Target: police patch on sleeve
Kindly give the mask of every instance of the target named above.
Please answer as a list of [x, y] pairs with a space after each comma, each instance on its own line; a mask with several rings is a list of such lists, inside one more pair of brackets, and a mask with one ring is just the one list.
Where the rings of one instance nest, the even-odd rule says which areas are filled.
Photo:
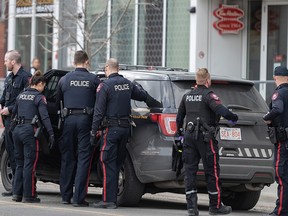
[[272, 100], [276, 100], [278, 97], [279, 93], [277, 92], [275, 92], [272, 96]]
[[214, 93], [213, 93], [209, 95], [211, 96], [210, 97], [214, 99], [215, 101], [219, 101], [220, 100], [218, 96]]
[[41, 98], [44, 104], [47, 104], [47, 101], [45, 96], [43, 94], [42, 98]]
[[97, 92], [99, 92], [103, 85], [103, 83], [100, 83], [97, 88]]

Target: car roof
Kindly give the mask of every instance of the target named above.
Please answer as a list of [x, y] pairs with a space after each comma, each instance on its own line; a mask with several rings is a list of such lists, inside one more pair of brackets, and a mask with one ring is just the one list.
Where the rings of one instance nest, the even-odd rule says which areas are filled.
[[[171, 80], [172, 82], [183, 81], [195, 81], [195, 72], [189, 72], [184, 69], [175, 68], [153, 67], [142, 66], [131, 68], [120, 67], [119, 73], [125, 77], [129, 78], [133, 80], [147, 80], [145, 79], [154, 80]], [[211, 74], [212, 83], [215, 82], [219, 83], [220, 82], [235, 83], [251, 85], [255, 85], [253, 82], [248, 80], [226, 76]], [[69, 71], [54, 69], [50, 70], [45, 73], [46, 77], [57, 74], [64, 75]], [[92, 73], [96, 74], [100, 77], [104, 77], [104, 70], [98, 70]]]

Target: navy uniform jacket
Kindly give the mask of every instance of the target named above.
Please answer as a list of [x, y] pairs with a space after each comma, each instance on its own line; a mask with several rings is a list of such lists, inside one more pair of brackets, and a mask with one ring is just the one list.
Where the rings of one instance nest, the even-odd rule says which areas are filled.
[[75, 71], [70, 72], [60, 79], [57, 89], [57, 103], [59, 107], [59, 100], [63, 100], [64, 107], [74, 109], [88, 108], [93, 108], [95, 103], [96, 91], [97, 87], [100, 82], [99, 78], [94, 74], [90, 73], [87, 69], [83, 68], [76, 68]]
[[269, 112], [262, 118], [266, 121], [272, 121], [272, 126], [278, 127], [276, 126], [288, 127], [288, 83], [283, 83], [285, 84], [282, 84], [277, 87], [272, 95], [271, 102], [269, 106]]
[[53, 131], [48, 113], [47, 108], [47, 102], [45, 96], [37, 90], [33, 88], [28, 88], [27, 91], [23, 91], [25, 92], [19, 94], [16, 100], [15, 107], [14, 105], [13, 111], [13, 115], [17, 114], [17, 118], [20, 119], [28, 120], [32, 120], [35, 115], [36, 115], [40, 118], [42, 123], [46, 129], [49, 135], [54, 135]]
[[113, 73], [97, 87], [97, 96], [95, 105], [94, 110], [94, 114], [92, 128], [92, 132], [95, 133], [98, 129], [104, 117], [116, 119], [123, 118], [129, 118], [131, 113], [131, 104], [130, 100], [132, 99], [140, 101], [146, 101], [147, 97], [146, 91], [130, 81], [121, 75], [117, 73]]
[[20, 68], [16, 74], [15, 76], [12, 72], [6, 77], [4, 84], [4, 90], [2, 96], [0, 100], [0, 104], [3, 106], [8, 107], [9, 112], [12, 113], [12, 110], [16, 100], [16, 97], [27, 87], [28, 87], [31, 74], [27, 72], [22, 68], [24, 67], [20, 67]]
[[238, 120], [238, 116], [230, 111], [224, 106], [222, 104], [219, 98], [213, 91], [208, 89], [205, 85], [198, 85], [197, 87], [184, 95], [181, 101], [176, 119], [177, 127], [178, 130], [183, 127], [183, 122], [186, 115], [186, 122], [191, 122], [195, 123], [198, 116], [201, 120], [206, 123], [210, 126], [217, 126], [219, 122], [221, 116], [229, 120], [236, 121]]

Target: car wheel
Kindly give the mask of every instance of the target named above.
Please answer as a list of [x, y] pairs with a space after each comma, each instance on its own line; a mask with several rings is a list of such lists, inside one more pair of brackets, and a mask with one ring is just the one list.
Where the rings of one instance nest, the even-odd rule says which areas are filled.
[[127, 157], [123, 166], [119, 174], [118, 189], [118, 205], [125, 206], [134, 206], [138, 204], [144, 192], [145, 185], [139, 181], [135, 173], [133, 165], [131, 159]]
[[1, 160], [1, 178], [3, 186], [7, 192], [12, 190], [12, 183], [13, 175], [11, 167], [10, 162], [7, 151], [5, 150], [3, 153]]
[[232, 196], [227, 197], [223, 197], [223, 199], [222, 200], [225, 205], [228, 205], [232, 207], [232, 209], [239, 210], [248, 210], [253, 208], [257, 203], [259, 199], [261, 192], [262, 191], [248, 191], [244, 192], [234, 192]]

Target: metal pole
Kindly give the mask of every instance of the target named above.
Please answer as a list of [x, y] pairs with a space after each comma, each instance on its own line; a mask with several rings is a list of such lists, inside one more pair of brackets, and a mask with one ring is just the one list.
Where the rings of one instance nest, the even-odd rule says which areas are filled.
[[31, 48], [30, 63], [31, 63], [33, 59], [36, 55], [36, 0], [32, 0], [32, 9], [31, 26]]
[[10, 0], [9, 3], [9, 9], [8, 26], [8, 50], [16, 49], [15, 48], [15, 41], [16, 33], [15, 35], [16, 23], [16, 0]]

